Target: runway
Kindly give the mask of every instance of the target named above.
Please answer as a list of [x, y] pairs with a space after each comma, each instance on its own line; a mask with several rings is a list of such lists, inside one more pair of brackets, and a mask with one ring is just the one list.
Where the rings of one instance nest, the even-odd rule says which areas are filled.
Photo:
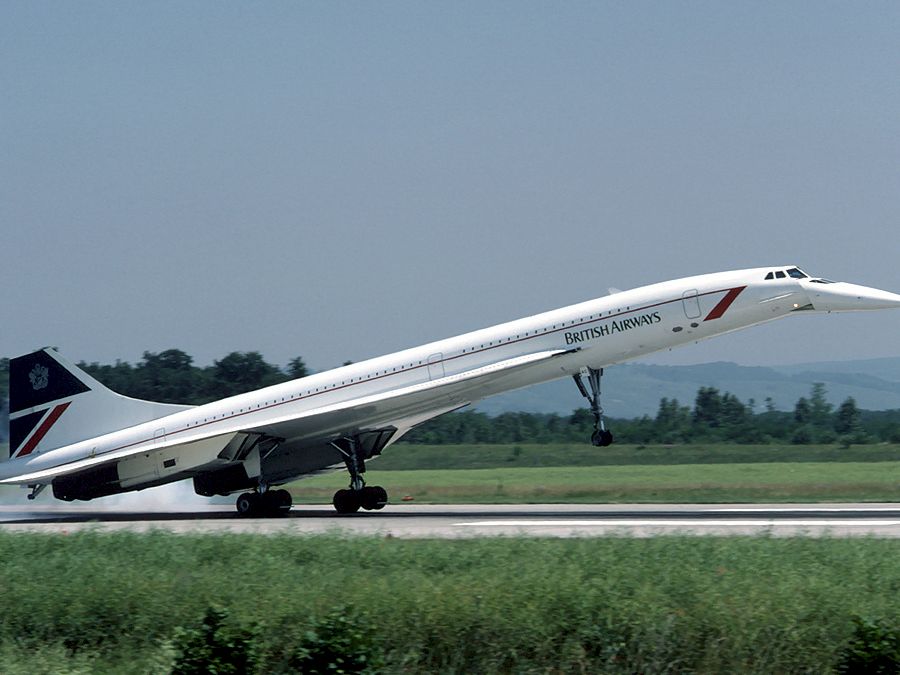
[[296, 506], [286, 517], [270, 519], [238, 518], [231, 505], [199, 505], [145, 508], [123, 507], [98, 508], [98, 504], [59, 504], [0, 506], [0, 532], [72, 533], [85, 530], [108, 532], [161, 530], [178, 533], [237, 533], [311, 535], [329, 533], [416, 538], [467, 538], [493, 536], [568, 537], [691, 535], [848, 536], [900, 537], [900, 504], [861, 504], [633, 505], [544, 504], [540, 505], [444, 505], [390, 504], [380, 512], [362, 512], [348, 516], [337, 515], [329, 506]]

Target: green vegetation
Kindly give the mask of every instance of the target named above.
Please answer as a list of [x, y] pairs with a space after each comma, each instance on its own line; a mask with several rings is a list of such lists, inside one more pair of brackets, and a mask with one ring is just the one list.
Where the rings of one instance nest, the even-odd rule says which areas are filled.
[[[575, 444], [521, 445], [431, 446], [397, 444], [369, 465], [368, 481], [386, 487], [395, 502], [406, 496], [425, 503], [630, 503], [709, 503], [835, 501], [900, 501], [900, 446], [883, 444], [842, 448], [835, 446], [751, 446], [722, 444], [648, 447], [619, 445], [601, 449]], [[336, 489], [346, 486], [347, 479], [344, 471], [300, 480], [290, 487], [297, 503], [327, 503]]]
[[370, 466], [375, 470], [466, 469], [506, 467], [650, 465], [781, 462], [786, 463], [829, 462], [900, 462], [900, 444], [871, 444], [842, 448], [836, 445], [735, 445], [722, 443], [648, 446], [619, 444], [600, 449], [583, 443], [574, 443], [520, 444], [438, 445], [399, 444], [392, 446]]
[[[847, 398], [835, 412], [826, 400], [824, 385], [813, 385], [809, 400], [802, 396], [793, 412], [777, 411], [768, 400], [763, 411], [757, 413], [753, 401], [745, 404], [727, 392], [723, 394], [713, 387], [700, 387], [693, 408], [681, 405], [677, 400], [661, 399], [656, 416], [633, 419], [608, 419], [607, 424], [613, 431], [618, 442], [641, 444], [727, 443], [734, 444], [791, 444], [800, 445], [837, 443], [844, 447], [881, 441], [900, 444], [900, 411], [860, 411], [852, 398]], [[452, 413], [425, 423], [405, 436], [403, 442], [422, 444], [474, 444], [586, 442], [592, 432], [593, 418], [589, 410], [582, 408], [567, 416], [552, 414], [506, 413], [493, 417], [474, 411]]]
[[855, 630], [850, 643], [843, 653], [837, 669], [841, 673], [896, 673], [900, 664], [900, 627], [891, 626], [887, 622], [868, 620], [854, 616]]
[[381, 538], [150, 535], [85, 533], [72, 536], [9, 534], [0, 536], [2, 611], [0, 615], [0, 663], [4, 672], [242, 672], [338, 672], [469, 672], [810, 672], [825, 673], [863, 663], [898, 664], [890, 642], [900, 625], [898, 543], [890, 540], [719, 538], [413, 541]]
[[[435, 503], [705, 503], [839, 501], [900, 501], [900, 462], [706, 464], [686, 464], [661, 466], [499, 467], [495, 468], [385, 471], [373, 464], [367, 480], [385, 487], [395, 502], [408, 495], [418, 502]], [[302, 480], [290, 486], [296, 503], [327, 503], [336, 489], [346, 486], [347, 476], [339, 472]]]
[[113, 365], [79, 362], [78, 366], [118, 393], [142, 399], [171, 403], [199, 404], [305, 376], [309, 373], [301, 357], [296, 357], [283, 369], [266, 362], [259, 352], [232, 352], [206, 368], [194, 367], [192, 357], [179, 349], [170, 349], [159, 353], [144, 352], [142, 360], [133, 366], [127, 362], [118, 361]]

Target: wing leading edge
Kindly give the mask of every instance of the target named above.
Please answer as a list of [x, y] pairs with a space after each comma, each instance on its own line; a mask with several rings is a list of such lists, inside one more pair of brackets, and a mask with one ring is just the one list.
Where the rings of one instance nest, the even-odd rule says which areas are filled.
[[514, 388], [516, 376], [567, 352], [563, 350], [552, 350], [518, 357], [411, 386], [357, 398], [314, 409], [298, 415], [290, 415], [242, 430], [290, 439], [300, 437], [317, 438], [346, 435], [363, 430], [391, 425], [403, 427], [402, 421], [409, 419], [425, 420], [484, 397], [492, 384], [504, 390]]

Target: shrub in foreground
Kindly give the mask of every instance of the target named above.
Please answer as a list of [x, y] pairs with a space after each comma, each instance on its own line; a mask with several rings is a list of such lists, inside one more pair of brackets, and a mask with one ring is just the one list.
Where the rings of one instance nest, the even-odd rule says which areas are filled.
[[198, 626], [176, 629], [174, 641], [177, 654], [172, 672], [176, 675], [204, 675], [210, 673], [218, 675], [241, 675], [251, 670], [250, 650], [252, 642], [252, 635], [250, 631], [239, 628], [228, 622], [228, 613], [224, 609], [209, 607]]
[[278, 638], [266, 644], [260, 644], [257, 656], [257, 673], [305, 673], [311, 675], [323, 675], [335, 673], [379, 673], [383, 664], [382, 653], [370, 629], [366, 627], [368, 620], [357, 614], [353, 608], [341, 606], [333, 609], [321, 618], [303, 619], [296, 617], [282, 621], [274, 630], [265, 631]]
[[836, 672], [849, 675], [861, 674], [878, 675], [892, 675], [900, 672], [900, 627], [892, 627], [886, 621], [866, 619], [856, 616], [852, 618], [855, 626], [853, 636], [842, 654]]

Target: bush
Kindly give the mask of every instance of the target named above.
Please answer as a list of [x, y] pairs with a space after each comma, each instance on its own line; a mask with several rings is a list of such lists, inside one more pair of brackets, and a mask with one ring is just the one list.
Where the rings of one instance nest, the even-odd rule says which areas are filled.
[[226, 610], [209, 607], [199, 626], [190, 628], [181, 628], [176, 631], [175, 644], [177, 654], [172, 672], [179, 675], [202, 675], [209, 673], [220, 675], [242, 674], [250, 671], [252, 635], [250, 632], [228, 625]]
[[852, 638], [842, 654], [836, 672], [850, 674], [862, 673], [871, 674], [892, 674], [900, 672], [900, 628], [892, 628], [886, 622], [869, 620], [854, 616], [855, 629]]
[[[377, 673], [383, 661], [365, 619], [357, 616], [352, 609], [341, 607], [333, 610], [323, 617], [304, 627], [302, 618], [283, 621], [279, 626], [264, 632], [278, 638], [277, 642], [268, 649], [264, 647], [260, 649], [258, 672], [273, 673], [291, 673], [300, 672], [311, 675], [320, 675], [342, 673]], [[300, 630], [300, 635], [293, 634]]]

